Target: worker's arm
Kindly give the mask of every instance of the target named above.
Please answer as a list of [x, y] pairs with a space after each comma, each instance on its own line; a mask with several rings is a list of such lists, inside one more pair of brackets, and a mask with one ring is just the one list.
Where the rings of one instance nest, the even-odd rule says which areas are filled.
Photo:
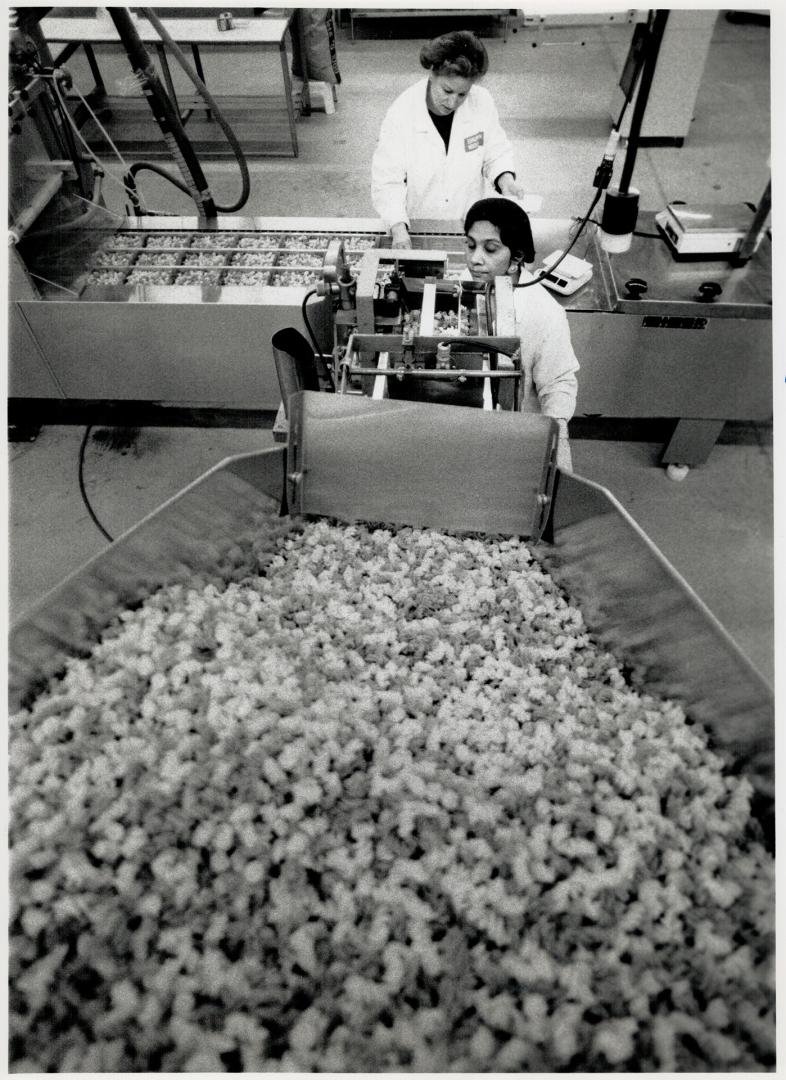
[[496, 177], [494, 184], [496, 190], [503, 196], [513, 199], [522, 199], [525, 195], [523, 188], [517, 181], [515, 174], [511, 172], [505, 172]]
[[409, 219], [406, 206], [407, 186], [407, 173], [403, 150], [403, 140], [398, 119], [393, 110], [389, 110], [382, 122], [378, 140], [372, 159], [371, 172], [371, 199], [375, 210], [389, 231], [397, 230], [393, 235], [394, 243], [398, 239], [400, 243], [408, 236]]
[[563, 471], [572, 471], [572, 459], [568, 433], [568, 422], [575, 412], [578, 385], [576, 376], [579, 366], [572, 345], [566, 312], [547, 294], [540, 294], [542, 285], [520, 291], [517, 307], [517, 319], [521, 336], [522, 358], [524, 369], [529, 369], [541, 412], [557, 421], [559, 428], [557, 464]]
[[503, 189], [511, 184], [518, 189], [515, 178], [515, 167], [511, 145], [500, 123], [496, 106], [490, 93], [479, 87], [483, 91], [482, 107], [484, 114], [484, 155], [482, 171], [488, 183], [492, 185], [499, 180], [499, 189], [503, 195], [508, 193]]

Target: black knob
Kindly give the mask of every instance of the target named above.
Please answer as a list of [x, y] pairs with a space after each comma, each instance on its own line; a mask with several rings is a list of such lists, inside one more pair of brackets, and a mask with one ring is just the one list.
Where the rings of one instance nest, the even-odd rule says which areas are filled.
[[638, 300], [648, 289], [648, 284], [644, 279], [638, 278], [632, 278], [625, 282], [625, 288], [630, 298]]
[[698, 288], [698, 294], [697, 299], [703, 302], [709, 303], [722, 294], [722, 288], [720, 284], [714, 281], [707, 281], [700, 284]]

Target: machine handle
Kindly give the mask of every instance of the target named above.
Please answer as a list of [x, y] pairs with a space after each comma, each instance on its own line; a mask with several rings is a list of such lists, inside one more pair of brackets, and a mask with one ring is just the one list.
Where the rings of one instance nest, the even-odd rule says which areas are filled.
[[699, 285], [698, 290], [697, 299], [704, 302], [711, 303], [714, 299], [722, 294], [722, 287], [718, 282], [712, 281], [706, 281]]
[[632, 278], [625, 282], [625, 287], [630, 298], [638, 300], [649, 289], [646, 280], [639, 278]]

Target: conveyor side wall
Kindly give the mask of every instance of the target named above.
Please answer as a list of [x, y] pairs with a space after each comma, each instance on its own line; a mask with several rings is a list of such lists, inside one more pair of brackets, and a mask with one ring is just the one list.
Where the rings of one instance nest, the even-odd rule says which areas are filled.
[[774, 692], [715, 617], [610, 492], [596, 484], [569, 474], [559, 474], [553, 497], [552, 516], [546, 536], [551, 542], [547, 562], [554, 577], [575, 601], [592, 633], [632, 670], [648, 691], [681, 701], [692, 720], [705, 724], [715, 745], [753, 779], [759, 792], [770, 795], [774, 785]]

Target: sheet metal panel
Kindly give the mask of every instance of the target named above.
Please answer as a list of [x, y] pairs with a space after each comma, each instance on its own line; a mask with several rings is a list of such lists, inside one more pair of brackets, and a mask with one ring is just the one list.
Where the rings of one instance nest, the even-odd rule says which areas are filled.
[[560, 472], [552, 501], [553, 509], [548, 536], [553, 545], [551, 557], [557, 568], [554, 576], [579, 604], [586, 624], [611, 651], [629, 665], [647, 690], [682, 702], [690, 718], [706, 726], [714, 746], [727, 752], [731, 760], [750, 776], [760, 794], [770, 800], [774, 790], [774, 694], [770, 686], [696, 594], [609, 491], [585, 479]]
[[288, 503], [294, 513], [335, 516], [345, 521], [381, 521], [403, 525], [529, 536], [540, 535], [543, 510], [540, 492], [548, 498], [552, 479], [551, 466], [558, 434], [557, 423], [541, 415], [484, 411], [463, 406], [371, 399], [360, 396], [320, 394], [306, 391], [290, 397], [290, 436], [288, 462]]
[[[274, 332], [291, 325], [306, 333], [300, 312], [303, 289], [278, 289], [291, 297], [288, 305], [284, 296], [274, 303], [215, 304], [64, 302], [50, 301], [19, 304], [44, 355], [48, 358], [67, 399], [146, 400], [276, 410], [281, 399], [270, 344]], [[309, 317], [323, 348], [329, 344], [328, 308], [324, 297], [309, 301]]]
[[574, 350], [582, 368], [578, 374], [577, 415], [592, 414], [614, 417], [681, 417], [769, 421], [772, 417], [772, 323], [766, 320], [708, 319], [704, 328], [687, 329], [644, 326], [644, 314], [567, 312]]

